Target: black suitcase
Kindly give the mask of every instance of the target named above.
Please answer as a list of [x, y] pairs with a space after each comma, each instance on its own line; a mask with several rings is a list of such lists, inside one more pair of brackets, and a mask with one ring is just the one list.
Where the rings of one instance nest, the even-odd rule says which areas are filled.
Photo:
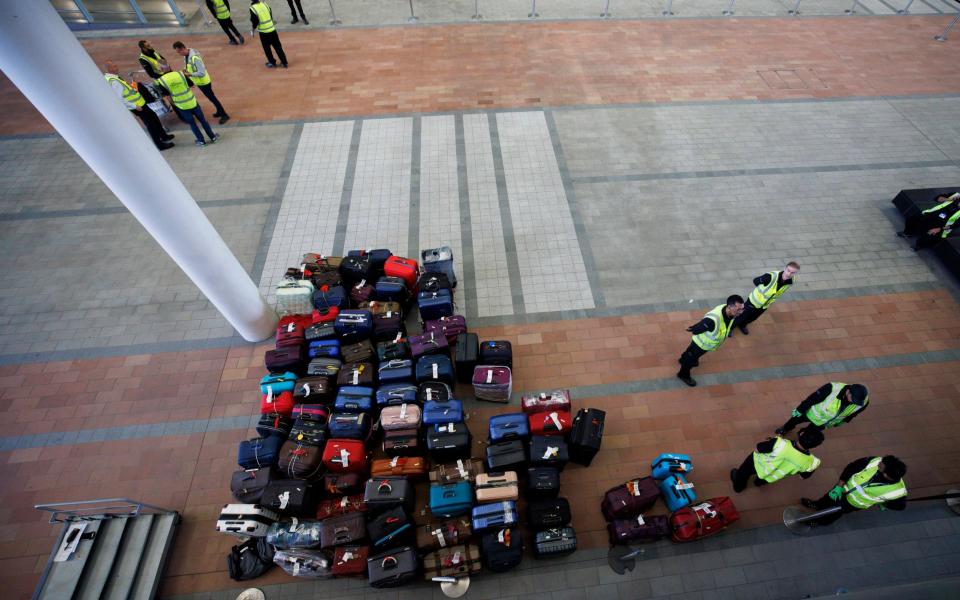
[[414, 486], [404, 477], [377, 477], [367, 481], [365, 486], [364, 499], [370, 512], [374, 513], [386, 511], [398, 507], [409, 512], [413, 511], [415, 503], [415, 495]]
[[469, 458], [471, 455], [472, 437], [465, 423], [455, 423], [442, 426], [448, 429], [452, 426], [456, 428], [452, 431], [437, 431], [437, 427], [431, 427], [428, 431], [426, 439], [427, 448], [431, 458], [436, 463], [452, 462], [460, 459]]
[[368, 559], [367, 563], [368, 573], [368, 580], [371, 587], [378, 588], [384, 588], [397, 587], [410, 582], [417, 577], [418, 569], [418, 559], [416, 551], [411, 547], [403, 547], [381, 553]]
[[531, 529], [536, 531], [551, 528], [556, 528], [563, 527], [569, 524], [571, 519], [570, 507], [568, 501], [564, 498], [560, 497], [554, 499], [532, 500], [528, 503], [527, 510], [527, 524]]
[[478, 363], [479, 349], [479, 339], [476, 333], [468, 333], [457, 334], [455, 353], [455, 368], [457, 380], [462, 383], [471, 383], [475, 367]]
[[481, 545], [484, 565], [492, 572], [506, 572], [518, 566], [522, 561], [524, 545], [519, 527], [510, 527], [492, 531], [482, 536]]
[[563, 556], [573, 553], [577, 548], [577, 544], [576, 533], [572, 527], [561, 527], [547, 530], [536, 533], [534, 539], [534, 556], [537, 558], [549, 558]]
[[585, 466], [589, 466], [601, 447], [605, 418], [605, 411], [591, 408], [585, 408], [579, 410], [574, 418], [569, 436], [569, 444], [568, 449], [570, 461]]
[[365, 280], [367, 284], [373, 284], [373, 269], [368, 256], [348, 256], [343, 258], [339, 268], [339, 271], [343, 281], [351, 287]]
[[512, 347], [510, 342], [505, 340], [496, 340], [494, 341], [485, 341], [480, 344], [479, 351], [479, 364], [484, 365], [506, 366], [512, 369], [513, 365], [512, 360]]
[[260, 504], [285, 516], [314, 518], [316, 514], [318, 495], [314, 487], [302, 480], [273, 480], [264, 490]]
[[522, 440], [509, 440], [488, 445], [486, 451], [486, 455], [488, 470], [494, 472], [502, 472], [510, 470], [521, 471], [526, 467], [527, 460], [526, 451]]
[[334, 340], [338, 338], [333, 322], [326, 322], [312, 325], [304, 330], [304, 337], [306, 342], [326, 340]]
[[293, 393], [296, 404], [332, 404], [336, 395], [336, 385], [333, 377], [327, 376], [311, 376], [297, 379]]
[[261, 469], [240, 470], [233, 473], [231, 481], [231, 491], [234, 497], [239, 503], [250, 504], [259, 504], [263, 496], [264, 491], [271, 482], [273, 477], [273, 472], [271, 468], [259, 468]]
[[556, 468], [550, 467], [530, 467], [527, 472], [527, 497], [531, 499], [552, 499], [558, 496], [560, 488], [560, 481], [559, 472]]
[[562, 471], [569, 459], [568, 448], [566, 443], [561, 437], [553, 436], [531, 436], [529, 454], [531, 466], [540, 467], [552, 467]]
[[453, 397], [452, 391], [449, 385], [440, 381], [424, 381], [418, 385], [417, 392], [416, 401], [422, 405], [429, 401], [441, 402], [445, 402]]
[[371, 547], [377, 551], [384, 548], [395, 547], [410, 542], [414, 531], [412, 522], [404, 508], [397, 506], [379, 515], [367, 524], [367, 530], [371, 543]]

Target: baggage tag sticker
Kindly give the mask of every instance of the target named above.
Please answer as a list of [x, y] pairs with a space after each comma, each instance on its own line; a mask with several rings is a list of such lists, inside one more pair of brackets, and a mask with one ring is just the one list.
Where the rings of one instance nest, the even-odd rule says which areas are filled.
[[354, 385], [358, 385], [359, 381], [359, 377], [360, 371], [359, 369], [354, 369], [353, 372], [352, 384]]
[[280, 510], [286, 509], [288, 503], [290, 498], [290, 491], [286, 491], [281, 494], [277, 497], [280, 503]]
[[340, 504], [341, 508], [346, 508], [348, 504], [348, 498], [349, 497], [345, 496], [341, 499]]
[[457, 468], [460, 474], [461, 478], [466, 479], [468, 475], [468, 474], [461, 459], [457, 459]]
[[298, 562], [294, 562], [292, 575], [297, 577], [300, 571], [300, 563]]
[[633, 496], [640, 496], [641, 492], [639, 482], [639, 480], [633, 480], [628, 482], [627, 482], [626, 486], [629, 493]]
[[[298, 525], [298, 520], [295, 516], [292, 519], [291, 525], [289, 529], [290, 532], [295, 532]], [[289, 496], [289, 492], [284, 492], [284, 496], [285, 495]], [[281, 506], [281, 510], [285, 507]]]
[[391, 468], [395, 468], [398, 463], [399, 459], [399, 456], [396, 456], [391, 459], [390, 464]]
[[286, 332], [288, 333], [292, 333], [295, 329], [295, 324], [291, 322], [286, 327]]
[[432, 366], [432, 376], [434, 379], [438, 379], [438, 370], [439, 366], [437, 363], [433, 363]]
[[271, 385], [268, 389], [266, 401], [267, 404], [272, 404], [274, 400], [272, 387]]
[[451, 563], [455, 565], [459, 564], [461, 560], [461, 554], [459, 551], [455, 552], [451, 560]]
[[645, 522], [642, 515], [638, 515], [637, 520], [638, 525], [644, 525], [645, 523]]
[[487, 372], [486, 383], [488, 384], [492, 383], [493, 375], [493, 370], [488, 370]]
[[550, 412], [549, 417], [555, 425], [557, 431], [562, 431], [562, 425], [560, 421], [556, 412]]
[[552, 447], [548, 446], [541, 459], [548, 459], [558, 457], [559, 447]]
[[433, 533], [437, 537], [439, 544], [441, 548], [445, 548], [446, 547], [446, 543], [441, 529], [437, 528]]
[[345, 449], [341, 449], [340, 454], [340, 460], [342, 467], [347, 468], [349, 465], [349, 452]]
[[683, 490], [695, 488], [693, 483], [680, 483], [679, 481], [675, 484], [675, 488], [678, 490]]
[[399, 418], [402, 420], [406, 418], [407, 407], [406, 403], [402, 404], [400, 409]]
[[354, 554], [350, 551], [345, 551], [342, 557], [342, 559], [341, 564], [349, 561], [353, 559], [354, 558]]
[[428, 401], [432, 401], [433, 397], [433, 391], [429, 386], [426, 390], [426, 396]]

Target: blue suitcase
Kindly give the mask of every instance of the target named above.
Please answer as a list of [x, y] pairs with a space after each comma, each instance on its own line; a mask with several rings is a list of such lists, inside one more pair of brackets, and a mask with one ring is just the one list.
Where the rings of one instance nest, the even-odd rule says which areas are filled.
[[435, 292], [420, 292], [418, 295], [418, 306], [422, 321], [435, 320], [444, 317], [452, 316], [454, 313], [452, 295], [449, 290], [442, 289]]
[[473, 503], [473, 494], [470, 482], [466, 481], [460, 481], [452, 484], [431, 484], [430, 489], [430, 510], [433, 515], [438, 517], [447, 518], [464, 515], [470, 511]]
[[417, 401], [417, 387], [411, 383], [393, 383], [391, 384], [381, 385], [376, 392], [376, 404], [381, 407], [385, 406], [405, 404], [419, 404]]
[[450, 386], [455, 386], [455, 373], [452, 361], [448, 355], [427, 355], [421, 357], [417, 360], [416, 371], [416, 379], [418, 383], [429, 381], [437, 381], [445, 383]]
[[343, 344], [350, 344], [371, 339], [373, 332], [373, 323], [371, 311], [366, 310], [342, 310], [338, 315], [334, 323], [335, 329]]
[[238, 465], [243, 469], [269, 468], [276, 465], [279, 457], [280, 449], [286, 440], [284, 436], [276, 435], [263, 438], [257, 438], [241, 441], [238, 448]]
[[328, 430], [331, 438], [361, 440], [365, 440], [369, 437], [371, 429], [371, 418], [369, 414], [365, 413], [334, 413], [330, 418], [328, 425]]
[[320, 358], [331, 358], [342, 359], [339, 340], [317, 340], [309, 343], [308, 352], [309, 359]]
[[413, 361], [408, 359], [394, 359], [381, 364], [378, 369], [378, 378], [381, 384], [414, 382]]
[[499, 527], [505, 527], [517, 523], [517, 516], [516, 505], [514, 501], [502, 501], [473, 507], [471, 514], [472, 529], [475, 534]]
[[405, 282], [402, 278], [385, 276], [378, 279], [374, 287], [374, 296], [377, 301], [388, 302], [397, 302], [405, 306], [409, 299], [409, 292]]
[[489, 418], [489, 439], [493, 442], [509, 439], [525, 439], [529, 437], [529, 422], [526, 413], [509, 413], [494, 416]]
[[374, 393], [373, 388], [364, 386], [344, 386], [339, 389], [334, 406], [334, 410], [339, 413], [368, 413], [372, 412], [373, 396]]
[[348, 296], [343, 286], [323, 286], [314, 292], [312, 299], [313, 306], [318, 310], [328, 309], [334, 307], [341, 309], [346, 308]]
[[651, 463], [652, 475], [655, 479], [660, 480], [665, 478], [672, 473], [686, 474], [693, 470], [692, 460], [689, 455], [683, 454], [663, 453], [656, 457]]
[[464, 419], [463, 408], [462, 403], [458, 400], [452, 398], [444, 402], [430, 401], [425, 403], [422, 417], [422, 421], [425, 425], [429, 425], [447, 423], [462, 423]]
[[283, 392], [293, 391], [296, 383], [297, 377], [293, 372], [286, 372], [281, 374], [279, 373], [266, 375], [260, 379], [260, 393], [267, 394], [271, 388], [274, 395], [278, 395]]
[[682, 474], [672, 473], [658, 482], [661, 494], [671, 512], [687, 506], [696, 501], [696, 495], [693, 488], [693, 484], [688, 483]]

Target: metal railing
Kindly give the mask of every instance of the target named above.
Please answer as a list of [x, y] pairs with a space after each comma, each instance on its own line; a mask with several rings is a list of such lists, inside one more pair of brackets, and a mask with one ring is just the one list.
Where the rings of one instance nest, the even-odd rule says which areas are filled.
[[164, 514], [175, 513], [176, 511], [127, 498], [108, 498], [92, 500], [41, 504], [33, 506], [38, 510], [51, 513], [49, 523], [58, 523], [81, 520], [100, 520], [121, 517], [136, 517], [146, 510]]

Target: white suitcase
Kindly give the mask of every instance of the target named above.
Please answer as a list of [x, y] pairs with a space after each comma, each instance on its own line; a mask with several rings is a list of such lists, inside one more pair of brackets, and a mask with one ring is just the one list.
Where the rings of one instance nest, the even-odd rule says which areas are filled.
[[222, 508], [216, 526], [216, 531], [240, 537], [265, 537], [271, 525], [279, 520], [279, 515], [273, 511], [254, 504], [227, 504]]

